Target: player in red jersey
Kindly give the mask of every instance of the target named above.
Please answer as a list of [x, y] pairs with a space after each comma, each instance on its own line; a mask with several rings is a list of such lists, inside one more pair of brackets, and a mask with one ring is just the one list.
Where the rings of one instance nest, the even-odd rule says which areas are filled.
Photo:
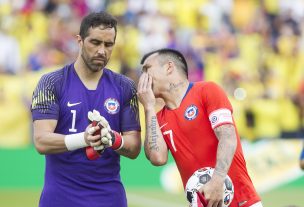
[[[234, 199], [229, 207], [262, 207], [262, 204], [249, 176], [246, 167], [239, 136], [236, 129], [232, 114], [233, 110], [231, 105], [224, 91], [216, 84], [212, 82], [198, 82], [192, 83], [188, 81], [188, 72], [186, 60], [180, 52], [170, 49], [160, 49], [147, 54], [142, 58], [143, 72], [138, 83], [138, 94], [140, 102], [144, 105], [146, 120], [146, 134], [144, 147], [146, 155], [152, 164], [157, 166], [166, 164], [168, 157], [168, 150], [170, 150], [174, 158], [181, 176], [184, 186], [191, 175], [198, 169], [204, 167], [214, 167], [215, 171], [211, 179], [200, 191], [208, 202], [208, 207], [222, 206], [224, 177], [228, 174], [232, 180], [235, 188]], [[166, 105], [156, 115], [155, 106], [155, 98], [162, 98]]]

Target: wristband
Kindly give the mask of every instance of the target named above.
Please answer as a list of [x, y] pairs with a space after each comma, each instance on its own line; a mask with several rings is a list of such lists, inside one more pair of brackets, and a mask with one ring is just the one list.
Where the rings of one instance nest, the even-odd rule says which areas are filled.
[[112, 149], [116, 151], [121, 149], [123, 147], [124, 143], [124, 141], [122, 135], [121, 136], [118, 132], [114, 131], [111, 131], [111, 135], [114, 141], [112, 144], [114, 144], [111, 147]]
[[81, 133], [66, 135], [64, 139], [65, 144], [68, 150], [68, 151], [72, 151], [78, 149], [88, 146], [89, 145], [85, 142], [84, 133], [83, 131], [82, 133]]

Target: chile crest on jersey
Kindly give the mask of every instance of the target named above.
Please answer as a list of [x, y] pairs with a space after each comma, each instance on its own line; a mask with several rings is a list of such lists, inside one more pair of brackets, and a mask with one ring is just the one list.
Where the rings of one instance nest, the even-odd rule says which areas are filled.
[[184, 116], [187, 120], [192, 120], [196, 118], [198, 114], [198, 109], [195, 105], [191, 104], [193, 105], [188, 106], [185, 111]]
[[104, 103], [104, 107], [110, 115], [111, 114], [115, 114], [119, 112], [120, 106], [119, 102], [114, 98], [109, 98], [107, 99], [106, 99]]

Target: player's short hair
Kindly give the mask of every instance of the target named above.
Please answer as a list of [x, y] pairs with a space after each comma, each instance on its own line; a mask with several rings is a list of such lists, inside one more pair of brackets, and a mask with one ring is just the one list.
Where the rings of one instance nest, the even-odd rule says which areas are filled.
[[115, 30], [115, 36], [114, 40], [116, 39], [117, 29], [117, 20], [110, 14], [106, 12], [102, 11], [100, 12], [94, 12], [89, 14], [83, 18], [82, 22], [81, 22], [79, 35], [81, 36], [82, 40], [84, 40], [89, 34], [88, 30], [92, 27], [93, 28], [97, 27], [101, 25], [102, 25], [106, 28], [114, 28]]
[[185, 58], [182, 53], [176, 50], [168, 48], [163, 48], [161, 49], [155, 50], [144, 55], [141, 61], [141, 64], [143, 64], [146, 59], [153, 54], [158, 54], [160, 58], [159, 59], [160, 64], [164, 64], [169, 61], [169, 60], [174, 62], [177, 67], [182, 71], [187, 78], [188, 78], [188, 66]]

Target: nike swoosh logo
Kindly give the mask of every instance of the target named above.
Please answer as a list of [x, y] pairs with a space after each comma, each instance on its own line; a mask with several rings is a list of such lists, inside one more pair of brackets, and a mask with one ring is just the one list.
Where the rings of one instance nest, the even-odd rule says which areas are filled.
[[168, 123], [168, 122], [164, 124], [160, 127], [160, 129], [167, 125]]
[[67, 105], [69, 107], [75, 106], [81, 104], [81, 102], [73, 103], [68, 102]]

